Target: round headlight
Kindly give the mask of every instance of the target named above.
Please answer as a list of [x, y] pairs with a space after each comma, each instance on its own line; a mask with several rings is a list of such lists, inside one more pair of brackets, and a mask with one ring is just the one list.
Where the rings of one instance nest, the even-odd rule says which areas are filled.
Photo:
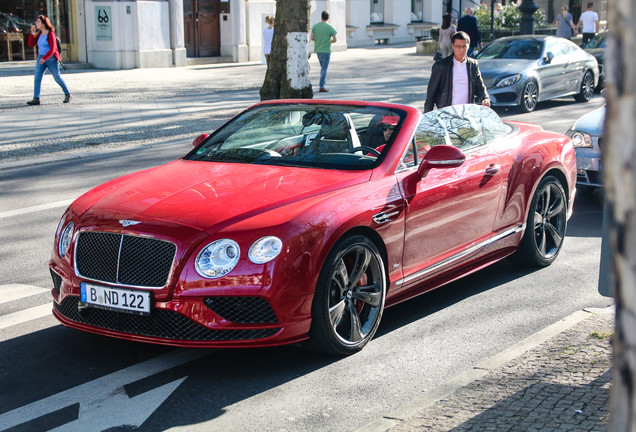
[[240, 249], [237, 243], [228, 239], [221, 239], [211, 243], [201, 250], [197, 256], [195, 266], [198, 273], [205, 278], [219, 278], [224, 276], [232, 270], [238, 262], [240, 255]]
[[66, 225], [61, 234], [59, 240], [58, 246], [58, 250], [60, 257], [64, 258], [69, 250], [74, 230], [74, 224], [75, 223], [71, 222]]
[[249, 250], [248, 256], [251, 261], [256, 264], [264, 264], [274, 259], [282, 251], [282, 241], [278, 238], [274, 236], [268, 236], [260, 239], [253, 243]]
[[574, 145], [574, 147], [592, 147], [592, 140], [590, 135], [586, 133], [578, 132], [574, 132], [571, 137], [571, 139]]

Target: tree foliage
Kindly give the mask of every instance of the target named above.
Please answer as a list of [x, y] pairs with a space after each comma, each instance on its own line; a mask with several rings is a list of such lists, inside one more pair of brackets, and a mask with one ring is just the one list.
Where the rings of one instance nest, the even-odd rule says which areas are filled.
[[[495, 11], [494, 22], [494, 28], [504, 28], [506, 29], [519, 28], [521, 24], [521, 12], [516, 3], [509, 3], [501, 8], [499, 12]], [[474, 15], [477, 19], [480, 27], [490, 27], [491, 14], [489, 5], [482, 3], [474, 11]], [[546, 26], [546, 15], [543, 9], [539, 9], [534, 13], [535, 23], [538, 26]]]
[[309, 78], [309, 35], [310, 13], [310, 0], [276, 0], [276, 14], [272, 44], [269, 63], [263, 85], [260, 91], [261, 100], [301, 98], [313, 98], [313, 92]]

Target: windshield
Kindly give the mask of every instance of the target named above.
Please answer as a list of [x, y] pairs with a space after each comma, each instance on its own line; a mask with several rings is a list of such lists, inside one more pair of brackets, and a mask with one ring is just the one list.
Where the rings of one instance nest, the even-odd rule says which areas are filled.
[[479, 59], [518, 59], [535, 60], [540, 58], [543, 46], [543, 41], [532, 39], [509, 39], [507, 40], [495, 40], [484, 48], [476, 57]]
[[605, 37], [606, 33], [600, 33], [595, 36], [586, 44], [585, 48], [590, 49], [601, 48], [605, 48], [606, 46], [606, 42]]
[[306, 104], [275, 104], [255, 107], [242, 113], [218, 130], [185, 158], [189, 160], [294, 166], [331, 169], [367, 169], [375, 166], [385, 153], [404, 120], [406, 113], [401, 110], [379, 107]]

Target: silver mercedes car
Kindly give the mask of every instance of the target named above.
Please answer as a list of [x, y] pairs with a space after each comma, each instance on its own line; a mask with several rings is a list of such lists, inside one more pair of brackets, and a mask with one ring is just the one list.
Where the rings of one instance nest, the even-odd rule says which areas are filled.
[[577, 101], [586, 102], [591, 98], [599, 78], [599, 70], [597, 61], [593, 55], [587, 53], [571, 41], [560, 37], [540, 35], [524, 35], [500, 38], [493, 41], [476, 55], [484, 82], [488, 90], [493, 106], [515, 106], [524, 112], [534, 111], [538, 102], [566, 96], [574, 96]]

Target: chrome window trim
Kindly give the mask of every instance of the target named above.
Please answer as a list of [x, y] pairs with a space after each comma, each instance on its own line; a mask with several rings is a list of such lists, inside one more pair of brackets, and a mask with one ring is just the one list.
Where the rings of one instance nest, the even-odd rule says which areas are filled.
[[[166, 288], [173, 275], [178, 249], [176, 243], [163, 239], [156, 238], [151, 236], [146, 236], [130, 234], [125, 234], [121, 232], [98, 231], [88, 230], [85, 229], [77, 232], [75, 239], [73, 255], [73, 271], [75, 275], [85, 281], [95, 282], [104, 286], [110, 286], [126, 288], [132, 288], [157, 291]], [[90, 278], [80, 274], [77, 268], [77, 242], [81, 234], [86, 232], [121, 235], [117, 261], [117, 274], [116, 279], [119, 279], [119, 262], [121, 255], [121, 249], [123, 242], [123, 237], [126, 236], [151, 238], [157, 240], [164, 241], [173, 244], [175, 247], [175, 253], [170, 266], [170, 270], [166, 279], [166, 283], [162, 287], [132, 285], [106, 281]]]
[[475, 252], [478, 250], [514, 234], [525, 230], [526, 224], [524, 223], [511, 228], [475, 245], [467, 247], [466, 249], [433, 265], [419, 271], [411, 275], [396, 281], [396, 285], [402, 285], [424, 276], [437, 270], [449, 264]]

